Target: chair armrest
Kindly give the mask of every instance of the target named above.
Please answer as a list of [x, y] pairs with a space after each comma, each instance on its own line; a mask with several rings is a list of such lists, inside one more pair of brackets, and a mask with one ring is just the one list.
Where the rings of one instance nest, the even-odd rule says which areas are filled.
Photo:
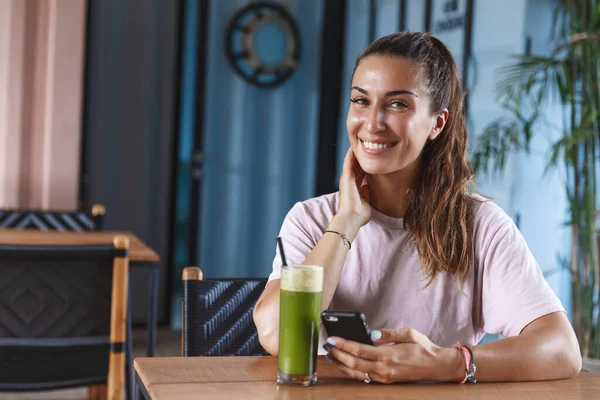
[[106, 214], [106, 210], [104, 205], [103, 204], [95, 203], [97, 204], [93, 204], [91, 210], [92, 216], [103, 216]]
[[182, 274], [182, 287], [183, 291], [182, 302], [182, 320], [181, 353], [182, 357], [186, 357], [185, 350], [185, 336], [187, 333], [187, 328], [185, 311], [187, 306], [186, 302], [187, 298], [187, 281], [192, 280], [203, 280], [203, 274], [202, 270], [198, 267], [194, 266], [188, 266], [183, 269]]
[[202, 280], [203, 278], [203, 274], [202, 270], [198, 267], [192, 266], [188, 266], [183, 269], [182, 274], [182, 279], [183, 281], [190, 280]]
[[104, 205], [103, 204], [95, 203], [97, 204], [93, 204], [91, 210], [92, 218], [95, 224], [95, 230], [98, 231], [104, 230], [103, 229], [104, 218], [106, 213], [106, 209]]

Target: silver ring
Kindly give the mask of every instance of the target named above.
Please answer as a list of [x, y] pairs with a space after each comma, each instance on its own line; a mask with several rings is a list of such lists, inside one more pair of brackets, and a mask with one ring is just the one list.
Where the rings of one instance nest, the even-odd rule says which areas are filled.
[[368, 384], [372, 382], [372, 380], [369, 374], [370, 373], [365, 373], [366, 380], [365, 378], [364, 383]]

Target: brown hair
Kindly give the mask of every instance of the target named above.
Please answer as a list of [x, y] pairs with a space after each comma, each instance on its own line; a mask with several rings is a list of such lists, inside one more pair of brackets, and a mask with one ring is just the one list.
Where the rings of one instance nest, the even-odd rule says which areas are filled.
[[464, 98], [458, 71], [451, 53], [441, 41], [427, 33], [413, 32], [399, 32], [381, 38], [372, 43], [358, 56], [354, 71], [366, 56], [385, 56], [409, 60], [419, 67], [430, 99], [430, 110], [432, 114], [448, 108], [449, 114], [445, 127], [436, 139], [428, 141], [421, 152], [422, 160], [418, 179], [414, 188], [409, 193], [409, 200], [404, 220], [419, 253], [423, 270], [428, 280], [427, 286], [440, 272], [447, 272], [455, 278], [459, 286], [474, 264], [473, 242], [474, 216], [473, 198], [469, 193], [472, 184], [473, 174], [467, 157], [467, 132], [464, 111]]

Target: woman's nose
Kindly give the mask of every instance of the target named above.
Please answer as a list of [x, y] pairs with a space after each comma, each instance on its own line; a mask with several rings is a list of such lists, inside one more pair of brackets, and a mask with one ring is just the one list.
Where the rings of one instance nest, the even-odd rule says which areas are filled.
[[384, 121], [384, 111], [375, 107], [370, 110], [368, 117], [367, 126], [367, 131], [370, 133], [376, 133], [383, 130], [385, 126]]

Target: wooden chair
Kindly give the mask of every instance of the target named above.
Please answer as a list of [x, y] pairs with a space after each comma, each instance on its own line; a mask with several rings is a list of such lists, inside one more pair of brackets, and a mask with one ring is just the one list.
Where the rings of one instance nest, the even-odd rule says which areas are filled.
[[254, 306], [266, 284], [267, 279], [209, 279], [203, 280], [203, 273], [199, 267], [186, 267], [182, 274], [183, 294], [182, 303], [182, 356], [239, 356], [264, 355], [268, 354], [259, 343], [258, 336], [252, 316]]
[[0, 245], [0, 345], [0, 391], [31, 391], [83, 386], [92, 386], [88, 394], [88, 399], [122, 400], [125, 396], [125, 349], [128, 287], [128, 238], [116, 236], [113, 245], [60, 246], [16, 245]]
[[21, 229], [53, 230], [62, 231], [87, 231], [102, 230], [104, 216], [106, 213], [105, 207], [101, 204], [93, 204], [90, 214], [82, 211], [19, 209], [0, 209], [0, 228]]

